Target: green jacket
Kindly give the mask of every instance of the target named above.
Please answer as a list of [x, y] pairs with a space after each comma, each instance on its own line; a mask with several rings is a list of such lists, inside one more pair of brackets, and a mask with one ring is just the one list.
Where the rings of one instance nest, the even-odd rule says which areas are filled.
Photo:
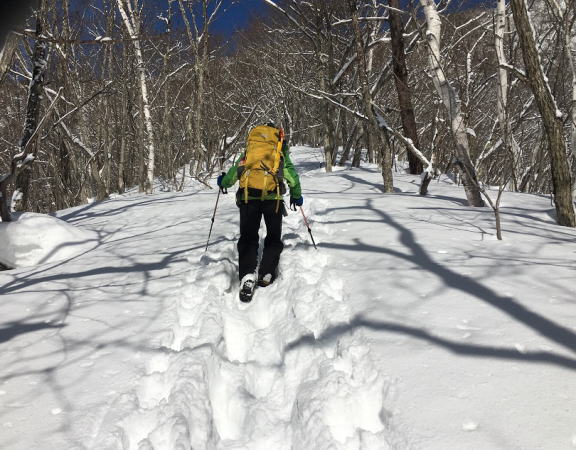
[[[297, 199], [301, 197], [301, 187], [298, 175], [290, 158], [288, 147], [285, 142], [282, 149], [283, 167], [283, 176], [289, 187], [290, 197]], [[245, 155], [241, 155], [222, 179], [222, 188], [231, 188], [238, 180], [238, 165]], [[263, 200], [278, 200], [278, 193], [271, 193], [264, 196]], [[248, 195], [248, 200], [261, 200], [262, 196], [252, 196]]]

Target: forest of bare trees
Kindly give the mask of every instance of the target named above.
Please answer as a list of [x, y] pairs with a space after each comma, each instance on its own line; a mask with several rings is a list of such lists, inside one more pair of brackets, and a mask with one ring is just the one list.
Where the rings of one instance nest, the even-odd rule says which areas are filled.
[[7, 35], [0, 53], [0, 214], [8, 222], [16, 211], [48, 212], [106, 198], [134, 186], [149, 194], [159, 180], [166, 189], [182, 189], [184, 175], [206, 184], [242, 148], [249, 126], [268, 119], [283, 125], [291, 142], [321, 147], [327, 172], [335, 165], [377, 163], [382, 168], [383, 192], [393, 192], [393, 171], [406, 167], [412, 174], [422, 173], [421, 194], [434, 189], [429, 181], [441, 173], [449, 173], [461, 182], [470, 206], [481, 207], [486, 201], [498, 209], [488, 185], [513, 191], [552, 195], [558, 224], [575, 227], [576, 129], [575, 3], [562, 0], [494, 0], [482, 3], [470, 0], [305, 0], [261, 0], [262, 15], [231, 36], [215, 32], [217, 21], [229, 12], [230, 0], [101, 0], [97, 1], [40, 0], [34, 15]]

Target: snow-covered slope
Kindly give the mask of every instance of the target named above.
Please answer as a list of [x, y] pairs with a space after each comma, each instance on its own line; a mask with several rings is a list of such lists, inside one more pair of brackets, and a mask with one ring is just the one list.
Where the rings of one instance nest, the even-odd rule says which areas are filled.
[[302, 174], [306, 211], [319, 249], [314, 251], [300, 214], [292, 213], [284, 221], [285, 250], [282, 256], [280, 278], [270, 287], [258, 290], [251, 305], [238, 303], [235, 244], [238, 234], [238, 213], [231, 194], [221, 199], [208, 252], [203, 252], [217, 193], [192, 186], [183, 193], [132, 194], [58, 213], [58, 217], [98, 243], [66, 259], [0, 273], [0, 449], [168, 449], [193, 448], [300, 449], [568, 449], [576, 447], [576, 299], [576, 231], [555, 226], [548, 197], [505, 193], [503, 211], [504, 242], [496, 241], [491, 210], [467, 208], [462, 190], [445, 180], [432, 183], [430, 197], [418, 197], [416, 177], [396, 173], [397, 193], [382, 195], [377, 167], [323, 173], [318, 150], [295, 146], [292, 154]]

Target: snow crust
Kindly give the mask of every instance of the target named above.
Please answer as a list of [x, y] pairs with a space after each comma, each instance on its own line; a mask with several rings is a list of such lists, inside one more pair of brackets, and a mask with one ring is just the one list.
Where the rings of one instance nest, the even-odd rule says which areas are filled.
[[68, 259], [92, 249], [98, 244], [98, 238], [97, 233], [82, 229], [69, 224], [62, 220], [47, 215], [32, 213], [23, 213], [17, 221], [5, 223], [0, 222], [0, 263], [11, 268], [21, 268]]

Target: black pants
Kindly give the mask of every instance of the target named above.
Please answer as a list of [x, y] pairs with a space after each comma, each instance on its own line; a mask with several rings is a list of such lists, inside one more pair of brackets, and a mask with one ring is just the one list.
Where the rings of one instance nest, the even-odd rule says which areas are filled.
[[284, 206], [281, 201], [276, 213], [277, 200], [251, 200], [246, 203], [242, 202], [239, 206], [240, 212], [240, 238], [237, 244], [239, 256], [239, 277], [240, 281], [246, 274], [255, 273], [258, 262], [259, 231], [262, 215], [264, 219], [267, 232], [261, 262], [258, 270], [260, 277], [270, 273], [275, 279], [280, 255], [283, 249], [283, 243], [281, 239], [282, 231], [282, 222]]

